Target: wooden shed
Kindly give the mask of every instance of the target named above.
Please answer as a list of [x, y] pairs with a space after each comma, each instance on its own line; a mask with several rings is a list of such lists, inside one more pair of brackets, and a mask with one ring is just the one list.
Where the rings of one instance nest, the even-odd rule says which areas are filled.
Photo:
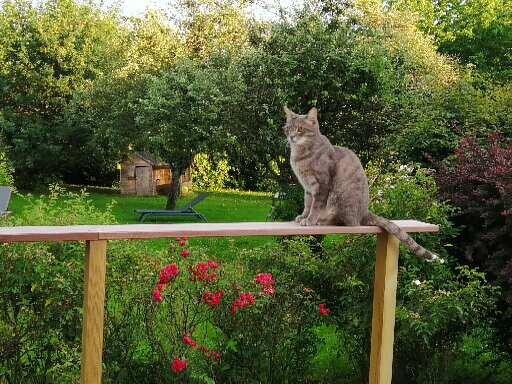
[[[168, 164], [147, 152], [130, 152], [120, 163], [120, 188], [121, 194], [129, 195], [150, 196], [160, 194], [166, 195], [172, 182], [172, 173]], [[187, 192], [192, 187], [191, 172], [189, 168], [181, 178], [182, 191]]]
[[147, 196], [156, 195], [162, 187], [171, 185], [172, 174], [168, 164], [145, 152], [132, 152], [126, 156], [124, 160], [120, 163], [120, 186], [121, 194], [132, 195]]
[[[129, 195], [150, 196], [160, 194], [167, 195], [172, 181], [172, 173], [168, 164], [160, 160], [154, 156], [146, 152], [132, 152], [125, 157], [120, 163], [120, 188], [121, 194]], [[181, 178], [181, 182], [182, 192], [187, 193], [192, 187], [191, 174], [191, 170], [187, 169], [185, 173]]]

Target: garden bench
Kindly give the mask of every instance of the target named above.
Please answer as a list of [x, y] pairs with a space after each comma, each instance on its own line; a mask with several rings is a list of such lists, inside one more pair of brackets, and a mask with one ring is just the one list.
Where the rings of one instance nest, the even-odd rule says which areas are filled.
[[[318, 226], [306, 227], [290, 222], [268, 223], [217, 223], [155, 224], [101, 225], [0, 227], [0, 242], [7, 243], [43, 241], [47, 242], [86, 241], [86, 255], [82, 336], [81, 382], [85, 384], [96, 384], [101, 383], [105, 296], [106, 254], [108, 240], [191, 237], [273, 236], [348, 234], [376, 234], [378, 238], [376, 254], [369, 380], [369, 384], [391, 384], [392, 371], [395, 314], [399, 245], [398, 240], [392, 235], [375, 226], [358, 226], [354, 227], [336, 226]], [[393, 221], [406, 232], [438, 232], [438, 226], [411, 220]]]
[[205, 199], [209, 195], [205, 193], [200, 194], [185, 207], [180, 209], [170, 210], [160, 210], [138, 209], [134, 211], [140, 215], [139, 222], [144, 222], [148, 216], [173, 217], [194, 217], [199, 219], [207, 223], [206, 217], [194, 209], [194, 207]]

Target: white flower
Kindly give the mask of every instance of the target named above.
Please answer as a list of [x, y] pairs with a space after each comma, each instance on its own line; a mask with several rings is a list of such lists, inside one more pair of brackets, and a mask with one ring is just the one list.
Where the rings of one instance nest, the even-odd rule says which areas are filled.
[[421, 284], [420, 280], [416, 279], [417, 280], [412, 281], [412, 285], [413, 284], [417, 286], [421, 285]]

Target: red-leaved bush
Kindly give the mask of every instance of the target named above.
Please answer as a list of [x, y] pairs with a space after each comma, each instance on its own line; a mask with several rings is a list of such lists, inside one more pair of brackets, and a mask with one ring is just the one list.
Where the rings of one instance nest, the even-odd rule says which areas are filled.
[[[484, 144], [479, 144], [476, 139], [467, 136], [456, 149], [454, 163], [450, 166], [441, 167], [437, 180], [442, 199], [458, 208], [452, 219], [461, 232], [456, 240], [456, 250], [461, 258], [471, 264], [478, 266], [487, 273], [490, 279], [501, 286], [503, 291], [503, 314], [508, 321], [512, 320], [512, 249], [512, 143], [498, 134], [492, 134]], [[508, 338], [512, 337], [511, 331]]]

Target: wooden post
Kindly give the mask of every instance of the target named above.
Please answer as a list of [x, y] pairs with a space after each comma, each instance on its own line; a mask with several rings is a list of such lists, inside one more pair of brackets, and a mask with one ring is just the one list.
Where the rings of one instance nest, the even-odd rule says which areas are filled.
[[370, 365], [369, 384], [391, 384], [392, 376], [394, 332], [397, 280], [398, 268], [399, 240], [389, 233], [385, 232], [378, 235], [374, 285], [373, 311], [371, 345]]
[[87, 241], [84, 290], [83, 322], [82, 335], [81, 374], [81, 384], [101, 384], [102, 370], [103, 334], [104, 315], [106, 260], [106, 251], [107, 241], [103, 240], [97, 240], [93, 241]]

